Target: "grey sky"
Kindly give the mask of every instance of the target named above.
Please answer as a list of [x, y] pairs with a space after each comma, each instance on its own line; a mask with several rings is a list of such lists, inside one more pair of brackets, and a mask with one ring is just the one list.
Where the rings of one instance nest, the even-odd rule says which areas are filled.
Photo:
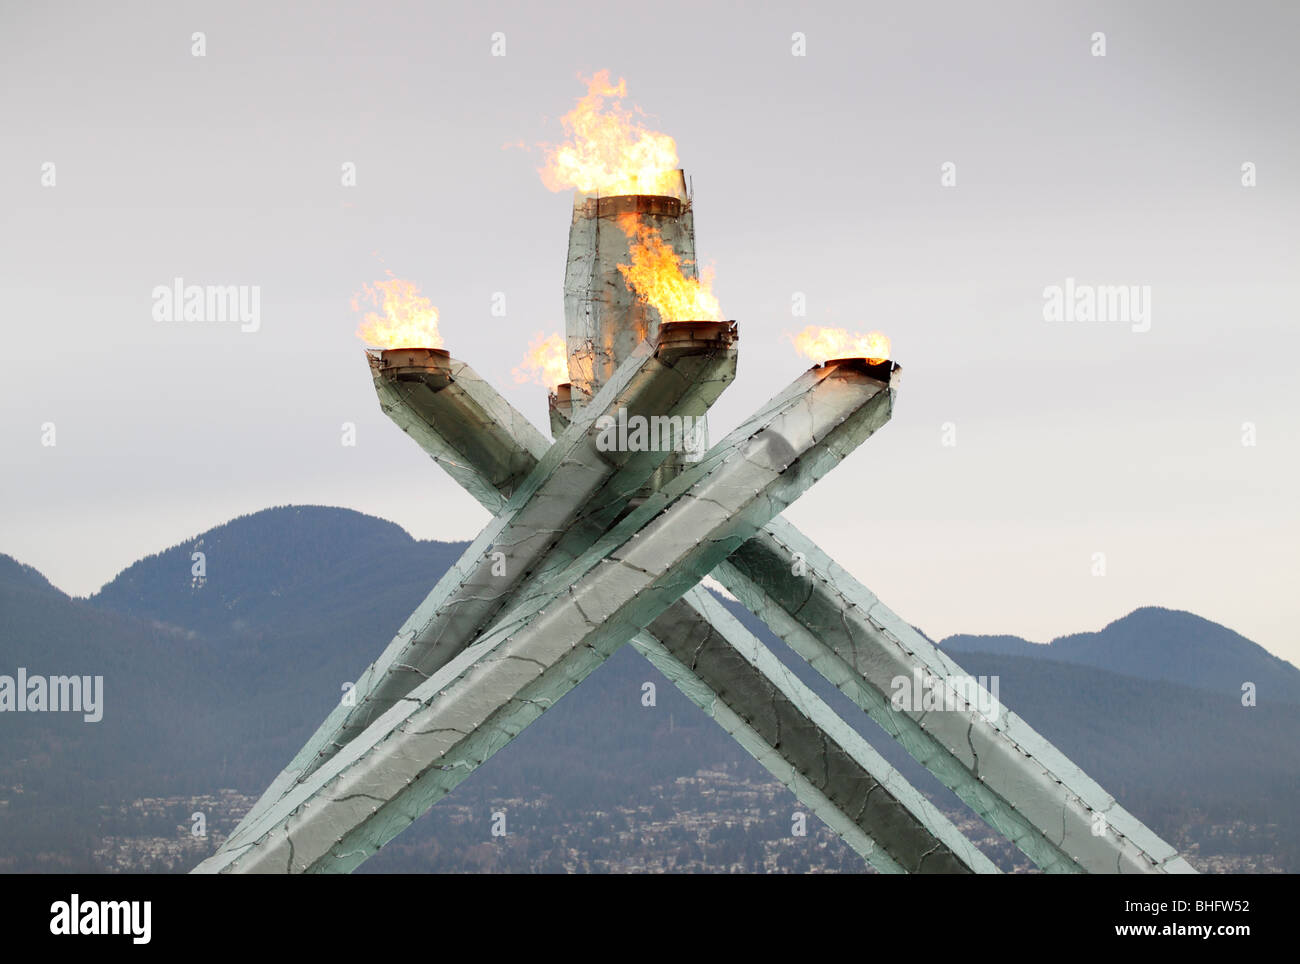
[[[785, 337], [809, 323], [886, 331], [905, 370], [895, 418], [788, 514], [899, 613], [931, 632], [1010, 632], [1036, 639], [1098, 627], [1141, 604], [1191, 609], [1300, 662], [1297, 402], [1300, 130], [1297, 125], [1299, 8], [1292, 4], [801, 4], [301, 4], [8, 5], [0, 20], [0, 279], [3, 285], [0, 547], [75, 594], [91, 592], [130, 562], [239, 514], [282, 503], [343, 504], [396, 521], [421, 538], [471, 538], [487, 516], [378, 411], [348, 300], [387, 268], [417, 283], [440, 309], [446, 344], [544, 426], [545, 391], [510, 378], [534, 333], [558, 331], [570, 198], [540, 184], [541, 153], [503, 145], [559, 140], [559, 118], [585, 90], [577, 76], [608, 67], [677, 147], [695, 189], [698, 248], [727, 315], [740, 321], [740, 378], [713, 411], [714, 439], [805, 368]], [[261, 286], [261, 328], [153, 321], [151, 290], [180, 276], [188, 283]], [[1043, 288], [1077, 283], [1151, 286], [1151, 325], [1043, 321]], [[940, 187], [940, 164], [956, 163], [957, 186]], [[1090, 56], [1092, 32], [1106, 32], [1106, 57]], [[506, 293], [507, 317], [490, 315], [492, 293]], [[357, 447], [339, 443], [345, 421], [357, 423]], [[807, 295], [807, 317], [791, 317], [793, 293]], [[491, 57], [491, 34], [506, 34], [506, 57]], [[1242, 187], [1242, 163], [1256, 164], [1258, 186]], [[357, 164], [357, 187], [339, 184], [346, 161]], [[206, 33], [206, 57], [191, 56], [193, 32]], [[806, 34], [807, 56], [791, 56], [794, 32]], [[40, 444], [45, 422], [56, 424], [57, 446]], [[41, 186], [43, 163], [55, 163], [56, 186]], [[956, 425], [956, 446], [941, 445], [944, 422]], [[1243, 446], [1243, 422], [1255, 424], [1257, 445]]]

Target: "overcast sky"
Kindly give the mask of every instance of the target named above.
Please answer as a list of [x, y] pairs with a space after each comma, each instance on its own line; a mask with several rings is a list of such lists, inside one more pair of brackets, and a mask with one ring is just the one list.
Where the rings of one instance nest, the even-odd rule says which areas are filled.
[[[904, 372], [895, 418], [787, 514], [895, 610], [933, 635], [1008, 632], [1038, 640], [1099, 627], [1143, 604], [1193, 610], [1300, 663], [1298, 308], [1300, 10], [1294, 3], [938, 4], [863, 3], [305, 4], [6, 5], [0, 23], [0, 280], [5, 296], [0, 373], [0, 550], [36, 567], [67, 592], [89, 594], [133, 561], [241, 514], [284, 503], [344, 505], [398, 522], [419, 538], [471, 539], [487, 515], [379, 412], [355, 330], [351, 295], [388, 269], [417, 283], [440, 309], [446, 343], [544, 427], [545, 391], [511, 378], [533, 335], [562, 330], [562, 283], [571, 198], [541, 185], [537, 143], [560, 140], [559, 118], [585, 90], [578, 78], [607, 67], [677, 146], [695, 191], [698, 252], [741, 335], [740, 378], [713, 410], [715, 440], [804, 369], [786, 336], [809, 323], [886, 331]], [[260, 287], [260, 327], [154, 321], [152, 290], [173, 280]], [[1044, 288], [1076, 284], [1151, 286], [1150, 323], [1044, 320]], [[341, 445], [342, 423], [356, 423], [356, 447]], [[506, 317], [491, 315], [493, 292], [506, 293]], [[340, 183], [346, 162], [356, 164], [356, 187]], [[956, 186], [940, 184], [944, 163], [955, 164]]]

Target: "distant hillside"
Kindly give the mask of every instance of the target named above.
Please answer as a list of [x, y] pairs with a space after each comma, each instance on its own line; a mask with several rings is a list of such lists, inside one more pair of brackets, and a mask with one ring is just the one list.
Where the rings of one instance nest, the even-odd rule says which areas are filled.
[[38, 571], [32, 567], [21, 563], [9, 556], [0, 554], [0, 586], [33, 590], [63, 595]]
[[[302, 623], [351, 612], [360, 600], [380, 609], [406, 599], [406, 586], [423, 583], [426, 591], [462, 550], [441, 542], [419, 542], [395, 524], [346, 509], [312, 506], [272, 508], [236, 519], [128, 567], [90, 599], [99, 608], [154, 618], [216, 636], [244, 637], [293, 630]], [[205, 578], [200, 586], [192, 575], [194, 552], [204, 553]]]
[[[85, 725], [66, 715], [6, 714], [4, 747], [0, 757], [0, 787], [30, 775], [31, 759], [46, 759], [74, 785], [83, 775], [140, 793], [222, 786], [248, 787], [265, 782], [301, 744], [337, 700], [341, 688], [383, 647], [461, 549], [445, 543], [416, 541], [395, 525], [348, 510], [294, 506], [248, 515], [132, 565], [89, 600], [71, 599], [8, 557], [0, 557], [0, 672], [104, 675], [104, 720]], [[191, 551], [205, 552], [207, 575], [201, 586], [191, 579]], [[57, 753], [50, 752], [50, 738], [57, 737]]]
[[173, 724], [192, 708], [196, 685], [222, 671], [219, 662], [211, 658], [185, 633], [141, 618], [103, 611], [84, 601], [71, 599], [6, 556], [0, 558], [0, 672], [13, 677], [21, 666], [30, 675], [104, 676], [103, 720], [86, 725], [79, 714], [66, 713], [5, 713], [0, 719], [0, 787], [21, 785], [44, 789], [54, 798], [75, 799], [89, 786], [106, 795], [131, 792], [159, 768], [148, 754], [167, 759], [185, 754], [186, 746], [171, 741], [185, 730]]
[[1300, 704], [1300, 670], [1232, 630], [1187, 612], [1145, 606], [1097, 631], [1058, 637], [1048, 644], [1036, 644], [1014, 636], [953, 635], [941, 641], [942, 648], [957, 657], [964, 652], [981, 652], [1049, 659], [1095, 667], [1139, 678], [1173, 682], [1240, 698], [1242, 682], [1254, 682], [1259, 702], [1278, 701]]
[[[0, 867], [47, 867], [52, 853], [65, 869], [93, 869], [93, 842], [110, 832], [105, 809], [136, 798], [205, 792], [226, 786], [257, 795], [338, 701], [341, 687], [375, 657], [465, 545], [415, 540], [394, 524], [336, 507], [281, 507], [242, 517], [130, 566], [88, 601], [68, 598], [32, 569], [0, 555], [0, 672], [99, 674], [105, 676], [105, 720], [91, 725], [65, 714], [4, 714], [0, 724]], [[1002, 698], [1159, 832], [1168, 833], [1190, 818], [1279, 824], [1291, 870], [1300, 871], [1294, 815], [1300, 800], [1299, 709], [1263, 697], [1295, 671], [1236, 634], [1188, 614], [1143, 609], [1097, 633], [1060, 640], [1049, 649], [1117, 661], [1104, 669], [1036, 654], [967, 652], [965, 636], [943, 641], [971, 674], [999, 673]], [[654, 787], [722, 763], [762, 781], [768, 775], [638, 655], [625, 649], [470, 778], [460, 792], [467, 800], [501, 796], [547, 801], [552, 826], [581, 811], [652, 797]], [[947, 794], [853, 706], [744, 611], [732, 610], [907, 775], [938, 798]], [[408, 831], [403, 840], [449, 832], [433, 813]], [[1234, 694], [1254, 674], [1262, 705], [1243, 709]], [[1199, 654], [1217, 640], [1223, 652], [1195, 657], [1194, 685], [1176, 654]], [[640, 684], [657, 682], [658, 706], [641, 707]], [[206, 577], [200, 584], [190, 574], [196, 550], [205, 553]], [[1138, 678], [1133, 666], [1167, 679]]]

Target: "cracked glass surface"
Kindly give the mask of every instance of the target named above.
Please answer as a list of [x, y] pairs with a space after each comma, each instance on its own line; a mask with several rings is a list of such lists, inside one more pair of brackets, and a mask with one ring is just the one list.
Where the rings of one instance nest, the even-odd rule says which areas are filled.
[[[1002, 706], [995, 721], [978, 714], [894, 712], [880, 683], [916, 668], [941, 681], [962, 675], [961, 669], [778, 517], [747, 541], [736, 533], [711, 541], [739, 552], [716, 572], [725, 585], [873, 717], [932, 772], [1046, 870], [1192, 870], [1185, 861], [1043, 738]], [[754, 678], [734, 678], [724, 701], [702, 677], [698, 659], [690, 666], [651, 631], [641, 631], [632, 643], [701, 706], [879, 869], [910, 869], [871, 837], [871, 832], [891, 841], [918, 831], [894, 811], [869, 812], [866, 803], [890, 795], [899, 778], [876, 781], [853, 816], [854, 790], [868, 786], [862, 771], [827, 749], [831, 720], [804, 741], [790, 739], [790, 712], [811, 713], [806, 699], [772, 699], [772, 678], [754, 668]], [[551, 445], [465, 365], [453, 361], [456, 391], [421, 394], [410, 386], [376, 385], [382, 408], [480, 502], [497, 513]], [[889, 406], [858, 420], [858, 432], [833, 437], [791, 472], [789, 438], [804, 434], [812, 413], [797, 405], [785, 412], [782, 427], [743, 454], [754, 469], [782, 470], [783, 491], [753, 492], [766, 514], [802, 489], [800, 473], [809, 468], [819, 477], [888, 417]], [[598, 510], [566, 530], [536, 576], [554, 577], [587, 549], [633, 491], [631, 485], [606, 487]], [[557, 697], [540, 691], [514, 699], [518, 705], [484, 735], [452, 727], [413, 731], [412, 735], [458, 735], [498, 747]], [[377, 827], [406, 825], [393, 808], [378, 816], [389, 783], [359, 781], [325, 799], [340, 806], [370, 808], [370, 838]], [[662, 612], [658, 620], [701, 609], [690, 604], [698, 574], [683, 569], [663, 577], [654, 605], [687, 594]], [[616, 595], [625, 595], [638, 577], [654, 572], [635, 557], [597, 562], [605, 584], [627, 582]], [[745, 505], [746, 486], [716, 478], [710, 496], [687, 495], [710, 522], [707, 506]], [[588, 589], [567, 613], [573, 631], [617, 613]], [[335, 846], [328, 869], [349, 869], [373, 851], [366, 839], [354, 838]], [[432, 409], [458, 396], [470, 437], [457, 437]], [[436, 768], [445, 791], [474, 766], [470, 756], [454, 756]], [[286, 870], [316, 846], [306, 831], [286, 837]], [[542, 661], [518, 652], [484, 659], [485, 667], [500, 661], [542, 669]], [[571, 687], [600, 661], [583, 670], [581, 659], [554, 670]], [[788, 566], [794, 550], [810, 559], [808, 578], [790, 577]], [[1115, 832], [1098, 839], [1091, 834], [1091, 813], [1104, 814]], [[928, 861], [962, 850], [936, 841], [918, 854]], [[790, 399], [790, 389], [748, 420], [756, 425]], [[498, 625], [509, 634], [526, 627], [527, 616], [514, 615]], [[413, 663], [398, 663], [395, 668], [422, 681], [433, 679]], [[699, 626], [685, 635], [707, 649], [711, 631]], [[291, 785], [278, 780], [258, 804], [277, 799]], [[754, 561], [767, 552], [767, 573], [756, 579]], [[408, 693], [392, 709], [424, 704]], [[237, 856], [249, 848], [232, 837], [228, 852]], [[562, 615], [545, 620], [551, 631], [563, 631]], [[737, 652], [762, 644], [738, 636]], [[397, 637], [409, 648], [416, 634], [405, 629]], [[850, 776], [831, 784], [828, 777], [846, 767]], [[600, 356], [604, 365], [618, 355], [608, 345]], [[740, 661], [731, 660], [728, 672], [745, 674]], [[373, 665], [358, 686], [373, 686]], [[598, 353], [588, 353], [589, 371]]]
[[[774, 520], [714, 572], [714, 576], [830, 681], [839, 687], [947, 786], [1047, 872], [1193, 872], [1189, 864], [1054, 747], [985, 691], [958, 711], [905, 712], [891, 706], [892, 680], [917, 672], [934, 679], [968, 678], [958, 665], [884, 605], [783, 518]], [[1102, 836], [1093, 835], [1093, 813], [1104, 814], [1109, 830]], [[802, 552], [808, 574], [792, 576], [789, 563]]]
[[[653, 534], [639, 531], [657, 515], [671, 516], [684, 495], [703, 495], [722, 478], [741, 489], [745, 475], [771, 476], [771, 470], [729, 455], [777, 421], [787, 406], [779, 406], [760, 426], [748, 423], [713, 449], [709, 458], [674, 481], [676, 497], [640, 507], [557, 578], [527, 598], [494, 629], [417, 686], [247, 827], [244, 838], [259, 845], [211, 857], [203, 869], [286, 869], [309, 871], [349, 869], [425, 810], [470, 770], [540, 713], [539, 704], [558, 698], [671, 604], [732, 548], [727, 539], [744, 539], [785, 505], [758, 488], [746, 507], [695, 538], [681, 526], [660, 526]], [[813, 414], [811, 453], [843, 434], [852, 414], [880, 394], [880, 383], [860, 378], [856, 396], [810, 371], [786, 394], [789, 407], [809, 406]], [[893, 794], [880, 794], [872, 820], [898, 839], [912, 816]], [[669, 546], [646, 566], [613, 565], [617, 549], [637, 537]], [[397, 789], [387, 803], [367, 810], [351, 793], [365, 785]], [[458, 730], [471, 735], [447, 747], [448, 733]], [[816, 473], [804, 474], [804, 488], [816, 481]], [[819, 389], [827, 394], [827, 404], [816, 405]], [[897, 793], [911, 790], [895, 779]], [[435, 740], [424, 736], [435, 729], [442, 734]], [[929, 857], [947, 851], [935, 844]], [[377, 766], [386, 772], [376, 776], [367, 772]], [[598, 599], [600, 613], [588, 612]]]
[[[552, 447], [533, 429], [522, 430], [523, 444], [504, 452], [504, 445], [480, 446], [471, 455], [484, 463], [484, 471], [514, 491], [504, 505], [486, 493], [483, 479], [467, 487], [498, 514], [446, 573], [376, 661], [360, 674], [354, 686], [356, 706], [337, 706], [249, 813], [258, 812], [330, 757], [422, 679], [426, 679], [481, 631], [509, 600], [522, 574], [528, 572], [563, 531], [602, 531], [613, 518], [613, 493], [635, 492], [667, 453], [602, 452], [597, 449], [593, 427], [599, 415], [619, 412], [701, 416], [734, 378], [736, 354], [729, 346], [652, 347], [641, 342], [613, 378]], [[442, 437], [466, 421], [474, 425], [492, 412], [510, 419], [498, 426], [503, 432], [514, 428], [516, 412], [479, 379], [466, 377], [466, 393], [428, 392], [421, 412], [415, 413], [389, 397], [388, 409], [404, 416], [400, 424], [437, 455], [445, 455], [449, 447]], [[512, 480], [521, 465], [527, 477], [517, 484]], [[376, 388], [389, 388], [389, 380], [376, 377]], [[457, 464], [453, 477], [465, 478], [464, 466]], [[231, 839], [242, 836], [247, 817]]]
[[[659, 313], [637, 299], [616, 266], [631, 263], [628, 238], [616, 220], [588, 212], [585, 195], [575, 196], [569, 237], [564, 285], [564, 298], [570, 382], [592, 396], [609, 379], [634, 345], [641, 339], [655, 339]], [[664, 242], [678, 254], [686, 274], [695, 275], [695, 237], [692, 208], [688, 200], [678, 214], [638, 214], [642, 221], [658, 230]]]
[[660, 670], [877, 869], [883, 872], [997, 872], [996, 868], [936, 809], [709, 594], [696, 587], [661, 615], [632, 643]]
[[[776, 748], [748, 724], [770, 710], [766, 698], [744, 702], [749, 689], [732, 683], [725, 688], [726, 698], [719, 698], [716, 691], [721, 685], [711, 687], [673, 654], [680, 656], [683, 645], [693, 652], [696, 637], [703, 639], [718, 634], [704, 610], [726, 629], [721, 634], [722, 644], [747, 649], [750, 653], [767, 652], [760, 642], [701, 591], [694, 589], [657, 619], [650, 627], [632, 640], [632, 645], [653, 663], [779, 779], [792, 789], [804, 804], [837, 831], [858, 852], [880, 870], [890, 872], [908, 869], [889, 856], [889, 849], [878, 849], [871, 837], [871, 825], [862, 826], [864, 815], [856, 807], [846, 813], [838, 797], [833, 799], [808, 776], [817, 766], [800, 757], [797, 747], [777, 740]], [[565, 564], [598, 538], [603, 529], [570, 530], [548, 557], [548, 567]], [[783, 678], [789, 675], [769, 653], [766, 665], [752, 659], [733, 668], [732, 673], [747, 672], [762, 674], [775, 668]], [[829, 712], [812, 693], [804, 693], [801, 703], [814, 705], [823, 720]], [[779, 460], [768, 463], [779, 470], [789, 463], [787, 450]], [[961, 862], [963, 866], [989, 867], [975, 858]], [[556, 429], [561, 432], [569, 413], [563, 412]], [[931, 858], [930, 867], [948, 866]], [[956, 846], [959, 854], [966, 845], [964, 840]], [[787, 685], [802, 686], [795, 680], [787, 679]], [[670, 647], [661, 640], [675, 641]]]
[[[443, 577], [381, 655], [355, 683], [356, 707], [339, 707], [291, 766], [298, 778], [318, 766], [420, 680], [426, 678], [485, 627], [507, 601], [520, 575], [529, 571], [558, 536], [586, 514], [607, 511], [604, 488], [636, 491], [667, 453], [610, 453], [597, 450], [593, 426], [599, 415], [620, 410], [702, 414], [734, 377], [735, 351], [658, 350], [641, 343], [590, 406], [526, 474], [494, 519]], [[521, 460], [496, 443], [475, 453], [481, 461], [515, 467]], [[460, 426], [460, 419], [427, 422], [421, 440], [445, 434], [444, 425]], [[478, 418], [478, 406], [468, 410], [471, 423]]]
[[[522, 575], [532, 570], [561, 533], [586, 524], [588, 518], [611, 520], [609, 505], [614, 493], [635, 492], [665, 456], [666, 452], [601, 452], [597, 446], [593, 426], [599, 416], [625, 411], [632, 417], [646, 412], [701, 416], [735, 376], [734, 350], [662, 349], [639, 345], [609, 384], [524, 479], [508, 503], [436, 586], [415, 623], [408, 621], [398, 643], [377, 660], [376, 672], [365, 676], [366, 688], [357, 687], [358, 704], [331, 742], [346, 742], [417, 681], [411, 675], [425, 678], [486, 627], [507, 602]], [[626, 496], [617, 499], [620, 509]]]
[[[658, 665], [697, 703], [713, 716], [762, 763], [796, 792], [805, 805], [821, 816], [859, 851], [880, 869], [907, 869], [898, 864], [891, 865], [891, 859], [876, 847], [870, 836], [848, 822], [840, 807], [807, 781], [800, 764], [787, 758], [794, 754], [783, 746], [784, 755], [774, 753], [745, 721], [755, 710], [720, 702], [710, 688], [684, 664], [674, 660], [654, 635], [643, 633], [633, 640], [634, 646]], [[913, 655], [919, 639], [925, 649], [928, 644], [864, 588], [852, 583], [859, 591], [858, 597], [873, 629], [887, 635], [909, 655]], [[936, 759], [943, 749], [930, 735], [919, 729], [925, 739], [908, 747], [921, 762], [937, 773], [947, 765], [952, 765], [952, 760]], [[788, 573], [787, 564], [795, 542], [790, 536], [794, 530], [782, 520], [776, 520], [768, 529], [785, 529], [785, 541], [780, 544], [784, 554], [775, 556], [779, 563], [774, 565], [774, 573]], [[828, 656], [826, 652], [805, 653], [813, 664], [844, 689], [844, 681], [835, 678], [835, 673], [829, 671]], [[956, 663], [935, 649], [932, 656], [950, 673], [959, 672]], [[998, 826], [998, 820], [990, 821], [1012, 838], [1024, 830], [1016, 826]], [[967, 726], [967, 745], [971, 748], [967, 764], [975, 760], [975, 751], [970, 732], [975, 727], [972, 723]], [[899, 725], [889, 726], [889, 719], [885, 718], [885, 728], [897, 738], [904, 739], [907, 733], [901, 733]], [[860, 651], [855, 658], [856, 665], [849, 672], [858, 673], [864, 661]], [[1114, 869], [1123, 869], [1123, 854], [1116, 851]], [[880, 660], [880, 650], [866, 653], [865, 661]], [[1065, 808], [1062, 807], [1060, 842], [1065, 838]], [[839, 569], [831, 560], [825, 559], [823, 568], [829, 572]], [[905, 640], [910, 634], [918, 639], [912, 639], [913, 649], [900, 642], [900, 633]], [[1176, 869], [1180, 859], [1166, 859], [1167, 869]], [[773, 612], [761, 613], [768, 622], [776, 622]], [[365, 852], [361, 850], [352, 855], [358, 861]], [[1062, 767], [1057, 772], [1071, 773], [1070, 768]], [[547, 700], [540, 700], [532, 705], [545, 705]], [[807, 591], [806, 586], [800, 587], [797, 580], [795, 588]], [[846, 579], [846, 574], [839, 570], [839, 578]], [[762, 542], [762, 533], [754, 542]], [[752, 645], [761, 647], [756, 638]], [[748, 602], [744, 594], [740, 594], [743, 601]], [[982, 786], [976, 784], [976, 790], [983, 790]], [[1113, 809], [1113, 799], [1107, 809]], [[893, 634], [887, 627], [894, 626]], [[978, 775], [978, 762], [974, 767]], [[751, 602], [751, 608], [759, 609]], [[667, 672], [675, 666], [675, 672]], [[734, 697], [730, 703], [737, 703]], [[886, 665], [894, 665], [890, 660]]]

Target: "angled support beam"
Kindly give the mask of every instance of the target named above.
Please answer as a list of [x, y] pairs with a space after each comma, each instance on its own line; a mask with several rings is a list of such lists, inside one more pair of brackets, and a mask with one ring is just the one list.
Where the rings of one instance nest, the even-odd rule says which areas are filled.
[[550, 447], [552, 442], [467, 364], [437, 349], [413, 349], [401, 351], [366, 352], [381, 410], [472, 496], [495, 515], [502, 508]]
[[999, 873], [995, 865], [919, 792], [708, 593], [697, 586], [631, 643], [670, 680], [878, 871], [898, 873]]
[[[973, 733], [974, 720], [960, 721], [949, 714], [904, 713], [890, 705], [899, 679], [910, 679], [919, 672], [925, 680], [961, 680], [960, 686], [946, 685], [969, 696], [970, 679], [959, 666], [894, 614], [785, 519], [777, 518], [718, 568], [713, 575], [863, 709], [960, 798], [1046, 872], [1112, 871], [1127, 866], [1116, 850], [1136, 847], [1146, 855], [1127, 868], [1190, 873], [1190, 865], [1090, 780], [1068, 779], [1080, 770], [1016, 716], [981, 690], [970, 711], [982, 706], [997, 719], [1014, 721], [1001, 728], [988, 720], [978, 725], [993, 739], [1015, 749], [1008, 758], [1014, 769], [1024, 769], [1050, 802], [1041, 810], [1008, 796], [1020, 792], [1020, 783], [981, 773], [966, 733]], [[1063, 848], [1065, 826], [1061, 810], [1072, 795], [1076, 800], [1076, 822], [1087, 816], [1088, 844], [1098, 851], [1082, 863]], [[840, 645], [838, 654], [825, 644], [829, 619], [832, 637], [850, 627], [857, 646]], [[1099, 826], [1099, 814], [1111, 839], [1094, 840], [1093, 828]], [[792, 561], [802, 557], [807, 575], [792, 575]], [[568, 411], [557, 413], [553, 404], [552, 419], [567, 425]]]
[[508, 502], [442, 578], [383, 655], [357, 683], [357, 705], [323, 746], [313, 766], [320, 764], [420, 681], [433, 673], [490, 625], [562, 533], [589, 526], [594, 517], [601, 533], [669, 453], [658, 450], [626, 451], [602, 445], [601, 420], [633, 419], [665, 414], [691, 418], [701, 417], [735, 377], [734, 326], [714, 340], [684, 345], [640, 343], [594, 400], [549, 449], [513, 493]]
[[666, 610], [703, 575], [839, 461], [888, 416], [889, 391], [860, 366], [812, 369], [690, 469], [625, 518], [589, 552], [504, 616], [496, 627], [416, 688], [252, 824], [243, 842], [204, 862], [200, 870], [349, 871], [397, 833], [585, 676], [617, 647]]
[[[963, 672], [960, 666], [892, 612], [789, 522], [776, 518], [712, 573], [720, 582], [826, 678], [840, 688], [941, 781], [1046, 871], [1115, 873], [1194, 872], [1190, 865], [1055, 747]], [[915, 675], [950, 696], [952, 710], [896, 709], [890, 701], [901, 679], [910, 682]], [[792, 559], [800, 558], [806, 576], [792, 575]]]
[[[497, 515], [551, 447], [553, 443], [467, 364], [438, 349], [413, 349], [404, 351], [366, 352], [381, 410], [490, 513]], [[223, 846], [238, 844], [250, 824], [323, 758], [324, 748], [338, 742], [339, 732], [349, 716], [350, 707], [338, 705], [239, 822]], [[375, 679], [376, 664], [370, 664], [359, 686]]]
[[[693, 418], [702, 416], [735, 376], [734, 327], [711, 342], [652, 346], [642, 342], [588, 407], [517, 483], [530, 458], [508, 444], [510, 421], [497, 422], [496, 435], [476, 445], [468, 432], [434, 432], [419, 417], [408, 417], [406, 426], [442, 464], [455, 466], [457, 476], [470, 478], [472, 457], [491, 467], [489, 476], [513, 487], [511, 496], [492, 521], [445, 574], [377, 660], [356, 680], [354, 706], [339, 704], [263, 797], [277, 799], [287, 787], [319, 766], [423, 679], [433, 674], [493, 621], [509, 598], [513, 587], [530, 572], [563, 530], [582, 527], [588, 517], [605, 518], [643, 484], [668, 454], [663, 451], [623, 451], [601, 448], [596, 426], [600, 418], [669, 413]], [[471, 426], [503, 414], [512, 421], [516, 410], [493, 400], [481, 381], [466, 380], [465, 389], [441, 398], [450, 388], [444, 369], [421, 373], [416, 366], [402, 365], [395, 383], [419, 386], [418, 404], [423, 411], [438, 411], [440, 406], [469, 411]], [[390, 383], [384, 391], [391, 405], [396, 390]], [[472, 488], [482, 492], [485, 484], [475, 481]], [[381, 367], [376, 380], [386, 378]]]
[[[881, 870], [994, 870], [966, 839], [696, 584], [715, 566], [723, 583], [975, 809], [1047, 870], [1176, 871], [1191, 868], [1046, 741], [1011, 714], [776, 515], [889, 415], [893, 366], [884, 366], [888, 391], [864, 392], [860, 376], [880, 378], [868, 365], [832, 363], [809, 372], [691, 469], [653, 445], [635, 454], [593, 444], [599, 420], [614, 415], [702, 415], [735, 370], [731, 322], [666, 322], [620, 278], [630, 243], [629, 217], [656, 230], [694, 271], [693, 214], [682, 174], [658, 194], [575, 198], [565, 285], [570, 377], [569, 396], [552, 402], [553, 447], [469, 369], [436, 350], [402, 349], [370, 357], [383, 409], [497, 516], [357, 684], [360, 706], [338, 708], [203, 870], [335, 871], [355, 868], [628, 639]], [[889, 695], [910, 675], [967, 702], [940, 710], [893, 708]], [[811, 580], [794, 577], [787, 564], [801, 556]]]
[[[803, 804], [836, 831], [879, 871], [996, 872], [996, 868], [869, 746], [717, 602], [697, 586], [630, 642], [792, 792]], [[432, 395], [417, 408], [405, 393], [385, 402], [383, 409], [436, 459], [448, 450], [444, 428], [480, 422], [482, 409], [515, 412], [499, 397], [482, 399], [476, 412], [463, 397]], [[478, 447], [469, 458], [456, 453], [455, 468], [474, 477], [466, 488], [493, 512], [505, 502], [500, 494], [493, 498], [485, 490], [521, 469], [525, 475], [551, 444], [527, 424], [510, 443]], [[929, 833], [909, 834], [910, 825], [894, 816], [899, 796], [907, 800], [907, 809], [919, 814]], [[395, 380], [375, 378], [384, 399]], [[885, 834], [888, 845], [878, 846], [871, 833]], [[570, 419], [566, 410], [556, 428], [560, 434]], [[492, 389], [478, 381], [474, 386], [490, 396]], [[497, 418], [497, 425], [510, 426], [509, 415]], [[569, 548], [586, 549], [579, 542], [570, 541]]]

